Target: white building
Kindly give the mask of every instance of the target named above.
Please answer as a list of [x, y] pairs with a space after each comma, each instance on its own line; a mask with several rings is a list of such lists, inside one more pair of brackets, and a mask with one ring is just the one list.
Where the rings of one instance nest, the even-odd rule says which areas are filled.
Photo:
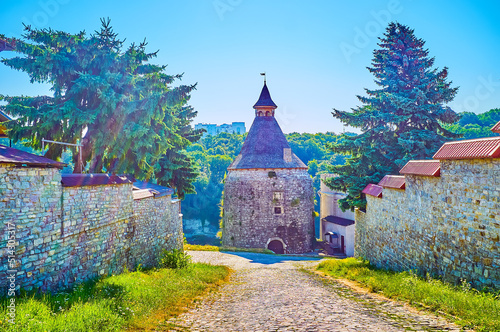
[[321, 240], [328, 242], [333, 249], [345, 253], [346, 256], [350, 257], [354, 256], [355, 226], [355, 218], [354, 213], [349, 210], [343, 212], [338, 205], [338, 200], [342, 199], [347, 196], [345, 193], [337, 192], [332, 190], [326, 186], [323, 182], [324, 179], [336, 176], [333, 174], [321, 174], [321, 188], [319, 193], [321, 198], [320, 205], [320, 236]]
[[222, 132], [229, 133], [243, 134], [246, 133], [245, 122], [233, 122], [230, 124], [225, 124], [219, 125], [213, 124], [199, 123], [195, 125], [195, 129], [204, 129], [207, 131], [203, 135], [203, 137], [210, 135], [214, 136]]

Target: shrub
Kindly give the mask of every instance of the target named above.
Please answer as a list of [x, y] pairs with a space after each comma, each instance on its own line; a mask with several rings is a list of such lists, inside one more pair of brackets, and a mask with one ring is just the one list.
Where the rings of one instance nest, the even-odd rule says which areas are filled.
[[191, 257], [186, 253], [182, 250], [174, 249], [170, 251], [164, 250], [160, 259], [160, 267], [164, 268], [177, 269], [183, 268], [187, 267], [190, 263]]

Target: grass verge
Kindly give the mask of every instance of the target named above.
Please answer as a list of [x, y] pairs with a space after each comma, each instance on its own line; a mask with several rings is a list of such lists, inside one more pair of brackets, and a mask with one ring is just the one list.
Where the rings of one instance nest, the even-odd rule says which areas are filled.
[[202, 245], [184, 244], [184, 250], [201, 251], [218, 251], [222, 252], [226, 251], [239, 252], [248, 252], [268, 254], [274, 254], [274, 252], [268, 249], [260, 248], [242, 248], [219, 246], [206, 245]]
[[344, 278], [356, 282], [365, 287], [370, 291], [380, 293], [387, 297], [405, 301], [414, 306], [426, 309], [432, 312], [441, 312], [456, 318], [456, 323], [466, 328], [473, 328], [477, 331], [500, 331], [500, 291], [495, 292], [487, 291], [478, 291], [470, 287], [468, 283], [464, 282], [459, 286], [454, 286], [432, 278], [421, 278], [410, 272], [395, 272], [374, 268], [368, 262], [352, 258], [341, 260], [330, 259], [319, 264], [317, 269], [335, 278]]
[[70, 292], [64, 292], [53, 295], [48, 294], [38, 295], [22, 295], [16, 298], [16, 313], [15, 324], [11, 324], [6, 320], [7, 314], [7, 299], [2, 299], [0, 306], [0, 331], [30, 331], [121, 331], [127, 328], [133, 330], [154, 328], [159, 322], [179, 313], [195, 298], [227, 278], [230, 270], [225, 267], [196, 263], [182, 269], [157, 269], [125, 273], [80, 285]]

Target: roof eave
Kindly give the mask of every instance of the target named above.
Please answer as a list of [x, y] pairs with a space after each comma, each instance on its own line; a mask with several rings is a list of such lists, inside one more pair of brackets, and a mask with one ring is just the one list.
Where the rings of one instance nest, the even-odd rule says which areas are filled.
[[63, 168], [68, 165], [64, 163], [57, 164], [53, 163], [32, 163], [20, 162], [12, 161], [9, 161], [5, 162], [0, 162], [0, 164], [6, 164], [15, 165], [18, 167], [33, 167], [50, 168], [54, 168], [63, 169]]

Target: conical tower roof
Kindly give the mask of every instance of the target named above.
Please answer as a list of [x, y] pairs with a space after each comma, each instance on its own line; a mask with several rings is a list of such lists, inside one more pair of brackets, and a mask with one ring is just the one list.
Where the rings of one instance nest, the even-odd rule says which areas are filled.
[[[296, 155], [291, 152], [291, 148], [274, 116], [256, 116], [250, 129], [240, 152], [234, 161], [228, 168], [229, 170], [242, 169], [261, 169], [284, 168], [296, 168], [307, 169], [307, 167]], [[272, 108], [277, 108], [276, 104], [272, 100], [267, 86], [265, 82], [259, 100], [254, 106], [255, 110], [261, 107]]]
[[264, 85], [261, 92], [259, 99], [254, 106], [254, 108], [264, 107], [268, 107], [277, 108], [277, 106], [273, 101], [271, 98], [270, 93], [266, 84], [264, 81]]

